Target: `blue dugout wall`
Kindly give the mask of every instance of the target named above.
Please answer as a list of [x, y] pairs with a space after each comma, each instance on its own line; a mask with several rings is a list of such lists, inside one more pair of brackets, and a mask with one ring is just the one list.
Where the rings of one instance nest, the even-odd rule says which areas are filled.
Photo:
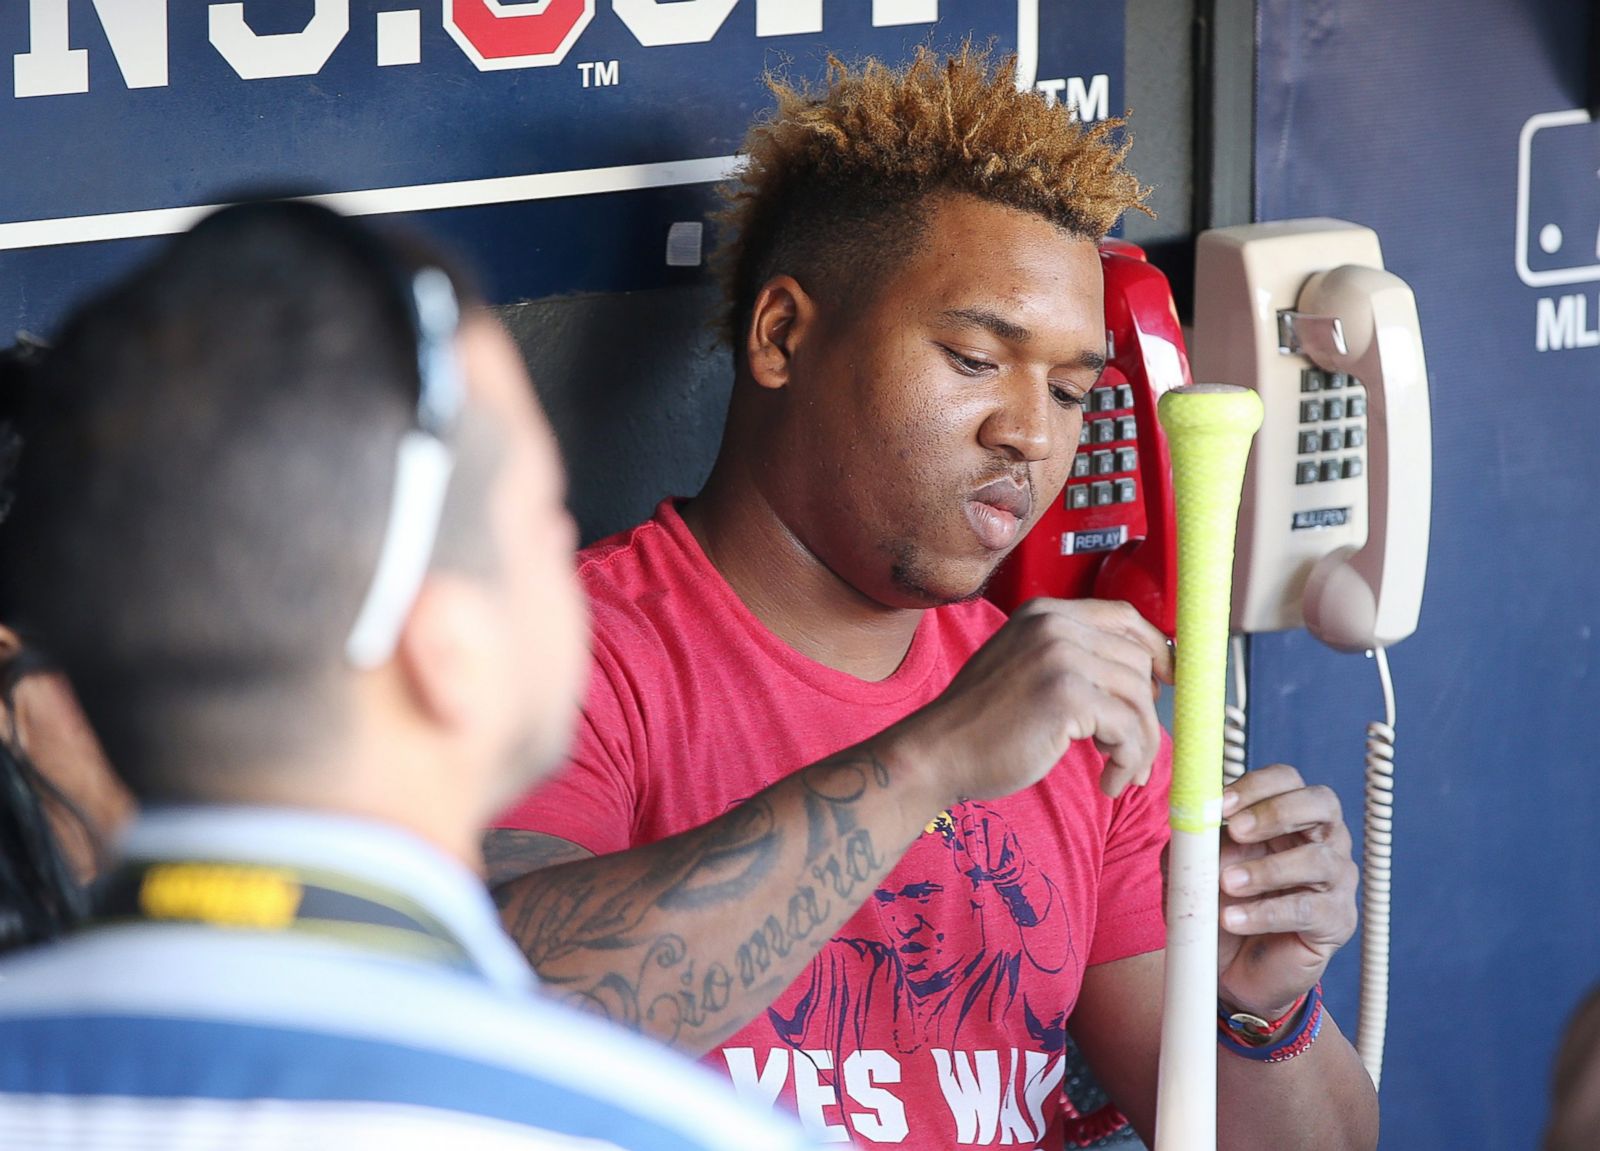
[[[1596, 236], [1600, 223], [1600, 129], [1583, 117], [1589, 6], [1560, 0], [1339, 0], [1264, 0], [1258, 6], [1255, 202], [1258, 219], [1332, 214], [1375, 228], [1388, 266], [1416, 289], [1432, 388], [1435, 465], [1430, 566], [1419, 631], [1391, 652], [1399, 703], [1392, 1002], [1383, 1090], [1383, 1147], [1397, 1149], [1536, 1148], [1545, 1118], [1549, 1069], [1560, 1025], [1583, 989], [1600, 979], [1600, 786], [1590, 729], [1600, 711], [1600, 395]], [[1372, 662], [1331, 652], [1300, 633], [1255, 639], [1251, 655], [1252, 762], [1283, 758], [1339, 788], [1349, 812], [1359, 812], [1363, 725], [1382, 711]], [[1339, 957], [1328, 986], [1339, 1005], [1355, 1004], [1355, 949]]]

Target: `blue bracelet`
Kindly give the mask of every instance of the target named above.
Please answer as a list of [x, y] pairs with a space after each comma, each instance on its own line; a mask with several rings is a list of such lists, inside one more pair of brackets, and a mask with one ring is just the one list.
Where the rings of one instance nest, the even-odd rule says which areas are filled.
[[1298, 1014], [1299, 1023], [1292, 1027], [1277, 1041], [1264, 1045], [1253, 1045], [1242, 1041], [1239, 1036], [1244, 1029], [1219, 1007], [1219, 1043], [1226, 1049], [1244, 1058], [1266, 1062], [1282, 1062], [1295, 1057], [1307, 1050], [1320, 1034], [1324, 1015], [1320, 982], [1307, 994]]

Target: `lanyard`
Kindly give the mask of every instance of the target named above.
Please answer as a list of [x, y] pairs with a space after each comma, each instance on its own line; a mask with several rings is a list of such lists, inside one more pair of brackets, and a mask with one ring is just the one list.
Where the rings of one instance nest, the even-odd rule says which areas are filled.
[[376, 950], [398, 953], [472, 971], [479, 970], [467, 949], [449, 929], [410, 898], [333, 872], [235, 861], [182, 859], [129, 861], [105, 878], [94, 889], [95, 915], [90, 925], [124, 922], [177, 923], [271, 933], [292, 931], [335, 939]]

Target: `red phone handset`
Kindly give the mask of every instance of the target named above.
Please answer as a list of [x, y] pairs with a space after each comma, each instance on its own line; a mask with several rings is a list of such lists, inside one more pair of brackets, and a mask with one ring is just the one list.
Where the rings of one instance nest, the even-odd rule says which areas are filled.
[[1086, 401], [1079, 446], [1066, 487], [996, 573], [987, 597], [1008, 612], [1034, 596], [1126, 600], [1169, 637], [1175, 632], [1176, 596], [1175, 524], [1167, 443], [1156, 416], [1156, 403], [1167, 389], [1191, 383], [1188, 359], [1167, 279], [1134, 244], [1108, 239], [1100, 245], [1105, 291], [1108, 366]]

